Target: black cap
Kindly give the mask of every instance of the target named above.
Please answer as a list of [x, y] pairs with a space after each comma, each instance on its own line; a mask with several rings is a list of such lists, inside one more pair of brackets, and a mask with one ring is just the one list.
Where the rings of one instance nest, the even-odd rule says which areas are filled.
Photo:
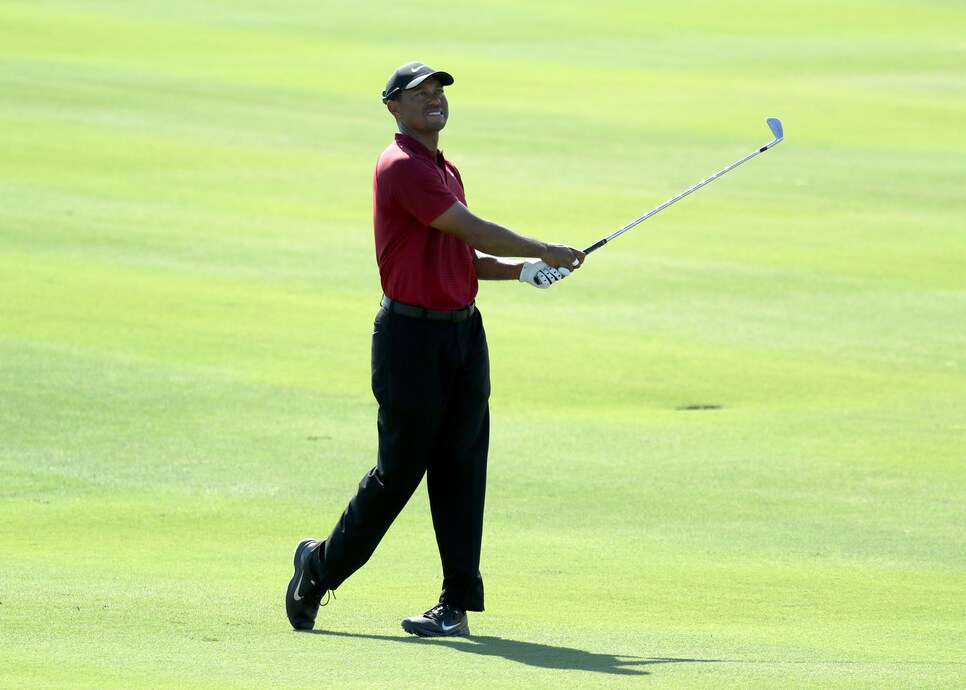
[[429, 77], [436, 76], [445, 87], [454, 83], [453, 77], [447, 72], [437, 71], [422, 62], [411, 62], [397, 68], [387, 82], [386, 88], [382, 95], [382, 102], [386, 103], [401, 91], [416, 87]]

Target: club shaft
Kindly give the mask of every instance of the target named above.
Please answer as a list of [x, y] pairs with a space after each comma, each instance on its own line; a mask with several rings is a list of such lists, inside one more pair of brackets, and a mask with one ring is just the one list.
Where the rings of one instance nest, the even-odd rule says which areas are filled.
[[591, 253], [611, 240], [627, 231], [676, 202], [740, 165], [777, 144], [781, 139], [776, 139], [770, 143], [760, 148], [695, 185], [612, 233], [584, 250], [585, 255]]

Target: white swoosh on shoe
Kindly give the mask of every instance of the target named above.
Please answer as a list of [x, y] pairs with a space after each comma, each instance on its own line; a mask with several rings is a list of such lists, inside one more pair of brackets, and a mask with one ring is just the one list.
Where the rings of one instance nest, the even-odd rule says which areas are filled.
[[447, 632], [460, 626], [460, 623], [455, 624], [450, 626], [441, 623], [441, 629], [445, 632]]
[[299, 580], [294, 591], [293, 597], [295, 601], [301, 601], [302, 599], [299, 593], [302, 580], [303, 576], [304, 576], [304, 572], [300, 575]]

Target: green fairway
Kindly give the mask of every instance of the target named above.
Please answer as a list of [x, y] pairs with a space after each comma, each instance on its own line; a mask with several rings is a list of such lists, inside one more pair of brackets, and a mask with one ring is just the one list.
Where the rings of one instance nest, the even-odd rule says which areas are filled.
[[[966, 674], [966, 10], [962, 2], [797, 1], [768, 6], [744, 0], [420, 3], [151, 0], [10, 0], [0, 3], [0, 688], [961, 688]], [[299, 538], [326, 536], [375, 457], [375, 403], [369, 388], [371, 326], [381, 293], [373, 251], [371, 193], [372, 168], [395, 128], [378, 97], [392, 68], [420, 59], [455, 76], [441, 147], [461, 171], [471, 209], [524, 234], [585, 247], [772, 139], [764, 118], [782, 118], [786, 141], [593, 253], [575, 276], [544, 292], [516, 283], [483, 283], [478, 300], [488, 331], [493, 380], [492, 429], [483, 564], [488, 611], [470, 615], [471, 637], [439, 641], [407, 636], [398, 623], [436, 602], [441, 576], [425, 490], [418, 491], [367, 565], [343, 585], [309, 634], [292, 631], [282, 601]]]

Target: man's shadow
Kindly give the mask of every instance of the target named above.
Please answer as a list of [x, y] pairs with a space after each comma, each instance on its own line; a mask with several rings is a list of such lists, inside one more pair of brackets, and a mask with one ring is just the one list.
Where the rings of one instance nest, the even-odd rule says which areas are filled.
[[717, 663], [717, 660], [677, 658], [653, 658], [622, 655], [599, 654], [576, 649], [506, 639], [490, 636], [480, 636], [440, 638], [398, 637], [317, 630], [310, 633], [327, 636], [376, 640], [410, 644], [443, 644], [456, 651], [484, 656], [498, 657], [539, 668], [563, 670], [575, 670], [617, 675], [650, 675], [643, 667], [661, 664], [684, 663]]

